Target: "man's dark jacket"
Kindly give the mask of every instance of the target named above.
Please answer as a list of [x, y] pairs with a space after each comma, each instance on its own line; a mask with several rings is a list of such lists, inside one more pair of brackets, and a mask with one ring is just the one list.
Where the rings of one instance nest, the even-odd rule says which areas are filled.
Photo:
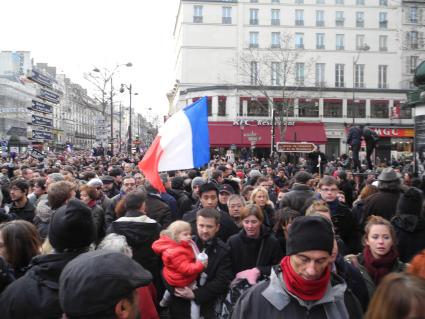
[[159, 194], [149, 193], [148, 192], [146, 202], [146, 212], [147, 216], [157, 221], [164, 229], [169, 226], [172, 221], [171, 211], [169, 205], [161, 198]]
[[370, 215], [375, 215], [380, 216], [390, 221], [391, 219], [396, 213], [397, 204], [400, 196], [400, 191], [391, 191], [381, 190], [377, 193], [373, 194], [366, 199], [362, 218], [361, 223], [364, 224]]
[[399, 259], [403, 262], [408, 262], [418, 253], [423, 249], [425, 249], [425, 219], [420, 216], [404, 214], [400, 214], [395, 216], [391, 221], [395, 229], [397, 236], [397, 246], [399, 255]]
[[29, 200], [27, 200], [26, 205], [20, 208], [16, 207], [14, 201], [9, 207], [9, 215], [12, 216], [12, 219], [18, 219], [27, 221], [33, 224], [33, 220], [35, 215], [35, 207], [31, 204]]
[[[195, 242], [201, 252], [204, 248], [208, 257], [208, 265], [206, 270], [207, 278], [206, 283], [202, 286], [200, 286], [198, 281], [198, 288], [194, 290], [195, 299], [193, 300], [201, 307], [201, 315], [206, 319], [215, 319], [214, 306], [217, 299], [226, 294], [232, 277], [230, 253], [230, 248], [222, 241], [218, 238], [215, 238], [208, 242], [204, 243], [197, 237], [195, 237]], [[170, 317], [174, 319], [185, 319], [190, 318], [190, 302], [187, 300], [173, 296], [170, 305]]]
[[33, 319], [56, 319], [61, 318], [62, 314], [58, 296], [59, 290], [59, 278], [62, 271], [66, 264], [74, 258], [78, 256], [79, 252], [71, 252], [67, 253], [57, 253], [45, 255], [40, 255], [33, 258], [31, 262], [31, 267], [26, 274], [8, 286], [4, 292], [0, 295], [0, 318], [5, 319], [13, 318], [20, 319], [30, 318]]
[[279, 202], [279, 208], [288, 207], [297, 211], [301, 213], [301, 214], [305, 214], [305, 212], [308, 207], [314, 199], [316, 193], [312, 189], [312, 188], [305, 184], [295, 183], [292, 187], [290, 191], [284, 195], [283, 199]]
[[347, 144], [351, 145], [352, 146], [358, 144], [356, 145], [361, 145], [362, 131], [358, 126], [354, 126], [350, 128], [349, 131], [347, 139]]

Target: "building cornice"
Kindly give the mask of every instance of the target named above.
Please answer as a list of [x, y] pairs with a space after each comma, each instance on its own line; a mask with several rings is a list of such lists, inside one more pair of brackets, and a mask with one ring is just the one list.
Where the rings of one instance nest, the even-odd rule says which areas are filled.
[[[282, 91], [284, 87], [278, 86], [267, 86], [259, 88], [258, 86], [242, 85], [214, 85], [210, 86], [203, 86], [188, 88], [180, 92], [180, 96], [190, 93], [195, 92], [209, 91], [222, 90], [252, 90], [259, 91], [257, 90], [265, 91], [263, 90], [272, 91]], [[295, 91], [302, 92], [306, 91], [323, 92], [342, 92], [349, 93], [353, 92], [353, 88], [333, 88], [311, 87], [286, 87], [285, 90], [288, 91]], [[401, 89], [386, 89], [356, 88], [354, 92], [373, 93], [384, 93], [403, 94], [407, 94], [411, 90]]]

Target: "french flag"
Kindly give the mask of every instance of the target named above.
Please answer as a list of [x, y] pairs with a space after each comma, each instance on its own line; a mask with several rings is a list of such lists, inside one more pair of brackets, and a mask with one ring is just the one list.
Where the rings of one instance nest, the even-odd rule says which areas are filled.
[[142, 160], [138, 165], [140, 169], [155, 188], [162, 192], [166, 192], [158, 172], [196, 168], [200, 167], [209, 162], [210, 156], [207, 103], [207, 97], [203, 97], [192, 104], [187, 106], [170, 117], [159, 130], [158, 134]]

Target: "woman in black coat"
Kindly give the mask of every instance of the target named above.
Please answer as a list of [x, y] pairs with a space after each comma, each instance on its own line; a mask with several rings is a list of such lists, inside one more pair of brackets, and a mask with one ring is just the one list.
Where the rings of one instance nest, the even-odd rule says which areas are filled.
[[232, 236], [228, 239], [228, 244], [231, 249], [232, 270], [235, 277], [241, 279], [247, 279], [250, 284], [255, 284], [260, 276], [270, 276], [271, 266], [278, 264], [283, 256], [282, 250], [278, 241], [272, 233], [271, 229], [263, 225], [264, 217], [261, 208], [257, 205], [253, 204], [249, 204], [242, 209], [240, 214], [243, 228], [239, 233]]

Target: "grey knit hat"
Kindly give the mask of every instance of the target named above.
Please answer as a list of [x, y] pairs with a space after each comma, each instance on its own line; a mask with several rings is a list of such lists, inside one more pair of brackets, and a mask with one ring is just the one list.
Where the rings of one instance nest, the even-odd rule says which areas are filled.
[[206, 183], [206, 182], [203, 178], [198, 176], [199, 177], [195, 177], [191, 182], [191, 188], [194, 189], [194, 187], [199, 186], [200, 186]]

